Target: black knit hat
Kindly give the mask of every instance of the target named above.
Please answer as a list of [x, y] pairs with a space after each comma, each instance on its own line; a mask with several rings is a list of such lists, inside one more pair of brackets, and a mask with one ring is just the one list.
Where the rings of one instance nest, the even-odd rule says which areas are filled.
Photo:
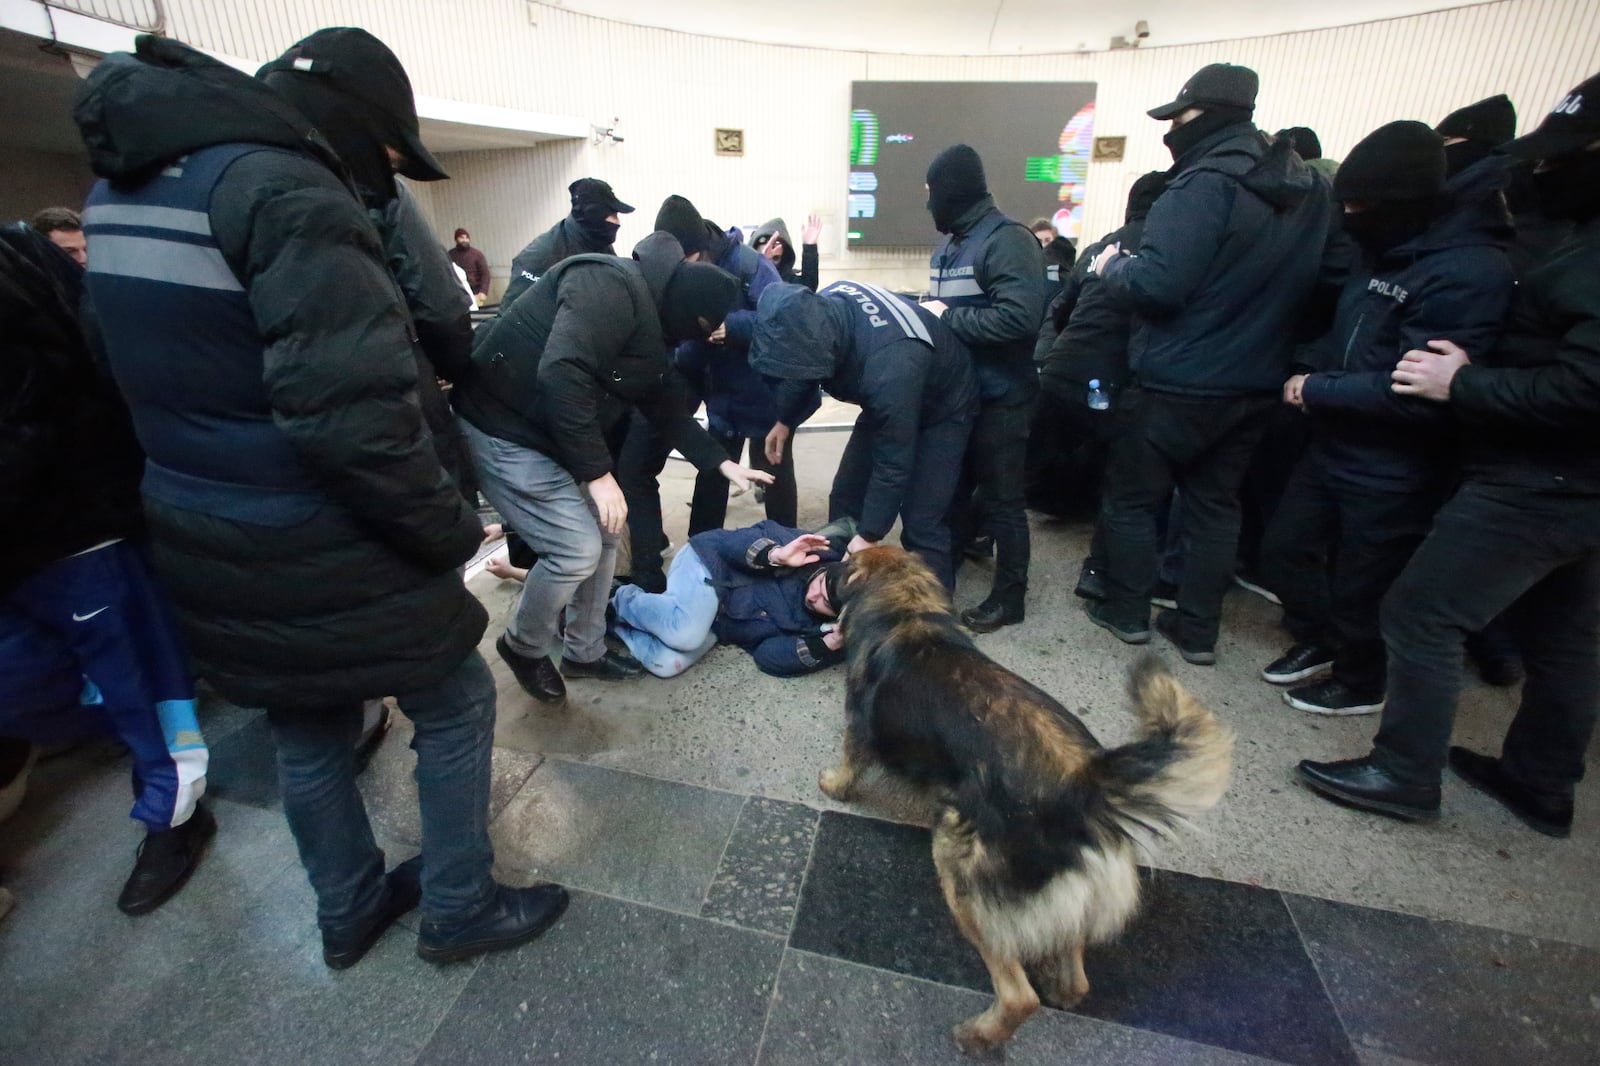
[[1229, 107], [1253, 112], [1259, 87], [1259, 77], [1253, 69], [1228, 63], [1214, 63], [1201, 68], [1185, 83], [1175, 100], [1147, 111], [1150, 117], [1163, 121], [1171, 119], [1192, 107], [1205, 109], [1209, 106]]
[[1334, 178], [1334, 195], [1340, 201], [1374, 202], [1402, 200], [1417, 200], [1440, 195], [1445, 187], [1446, 167], [1443, 138], [1423, 122], [1403, 120], [1386, 124], [1368, 135], [1353, 148], [1340, 166]]
[[1546, 117], [1533, 133], [1509, 142], [1503, 149], [1507, 154], [1524, 159], [1560, 158], [1583, 151], [1590, 143], [1600, 139], [1600, 74], [1590, 78], [1569, 92]]
[[[671, 343], [693, 340], [705, 340], [707, 334], [723, 323], [739, 297], [740, 287], [738, 280], [731, 274], [707, 263], [682, 262], [675, 267], [662, 294], [658, 310], [665, 337]], [[710, 325], [708, 329], [700, 323], [701, 318]]]
[[1322, 152], [1320, 140], [1315, 132], [1307, 127], [1291, 127], [1278, 131], [1273, 140], [1288, 139], [1296, 153], [1305, 161], [1321, 158]]
[[929, 191], [928, 207], [940, 232], [948, 232], [951, 224], [967, 209], [988, 194], [982, 161], [974, 149], [964, 144], [956, 144], [940, 152], [930, 164], [926, 173], [926, 181]]
[[1505, 143], [1515, 137], [1516, 115], [1514, 106], [1506, 94], [1498, 94], [1454, 111], [1435, 127], [1435, 131], [1445, 138], [1458, 137], [1495, 146]]
[[704, 221], [697, 209], [687, 198], [674, 194], [664, 200], [654, 222], [654, 230], [671, 233], [680, 243], [686, 256], [704, 250], [706, 239]]
[[1135, 181], [1129, 192], [1126, 208], [1126, 220], [1129, 221], [1146, 216], [1153, 205], [1166, 189], [1171, 176], [1169, 171], [1153, 171], [1143, 175]]

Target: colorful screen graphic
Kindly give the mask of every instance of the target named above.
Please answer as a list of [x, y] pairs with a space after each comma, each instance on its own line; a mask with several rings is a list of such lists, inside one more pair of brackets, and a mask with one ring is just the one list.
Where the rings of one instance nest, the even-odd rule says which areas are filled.
[[971, 145], [984, 161], [988, 187], [1001, 210], [1025, 224], [1048, 217], [1063, 236], [1078, 238], [1093, 136], [1096, 83], [854, 82], [853, 86], [846, 205], [849, 241], [855, 246], [932, 246], [939, 238], [926, 207], [925, 175], [928, 164], [941, 150], [957, 142]]

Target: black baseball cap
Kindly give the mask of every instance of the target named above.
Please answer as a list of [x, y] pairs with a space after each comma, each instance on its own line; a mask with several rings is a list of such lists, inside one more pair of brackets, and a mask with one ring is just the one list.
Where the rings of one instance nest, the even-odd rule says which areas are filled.
[[1160, 120], [1168, 120], [1192, 107], [1226, 106], [1253, 112], [1260, 79], [1255, 71], [1247, 67], [1226, 63], [1214, 63], [1201, 68], [1184, 85], [1175, 100], [1148, 111], [1150, 117]]
[[412, 86], [400, 61], [386, 45], [366, 30], [348, 27], [322, 28], [288, 48], [281, 56], [262, 67], [256, 76], [281, 71], [325, 78], [330, 88], [364, 105], [368, 115], [381, 126], [382, 139], [405, 156], [397, 172], [418, 182], [448, 179], [448, 175], [421, 142]]
[[623, 214], [631, 213], [636, 209], [618, 198], [609, 183], [600, 179], [585, 177], [573, 182], [569, 187], [572, 207], [578, 207], [584, 204], [598, 204], [606, 207], [611, 212]]
[[1532, 133], [1505, 144], [1501, 150], [1512, 156], [1525, 159], [1557, 158], [1575, 154], [1600, 138], [1600, 75], [1596, 75], [1577, 86], [1563, 98]]

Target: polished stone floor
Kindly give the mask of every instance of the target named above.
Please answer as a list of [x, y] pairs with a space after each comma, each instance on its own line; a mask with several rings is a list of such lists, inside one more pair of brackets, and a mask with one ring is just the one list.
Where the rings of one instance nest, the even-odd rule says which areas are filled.
[[[112, 747], [89, 747], [38, 765], [24, 809], [0, 829], [0, 870], [18, 905], [0, 924], [0, 1063], [887, 1063], [960, 1063], [948, 1028], [987, 1003], [984, 968], [950, 923], [935, 883], [925, 831], [885, 810], [838, 807], [816, 792], [815, 775], [837, 752], [843, 679], [836, 672], [788, 682], [762, 676], [738, 649], [720, 648], [682, 678], [615, 685], [574, 682], [568, 708], [551, 715], [519, 692], [485, 643], [501, 684], [491, 812], [499, 875], [514, 882], [556, 878], [575, 890], [569, 915], [540, 941], [516, 951], [439, 969], [417, 960], [409, 917], [355, 969], [332, 974], [321, 963], [311, 897], [279, 811], [270, 735], [260, 713], [209, 700], [201, 719], [212, 748], [211, 800], [221, 829], [189, 887], [153, 916], [126, 919], [112, 903], [134, 855], [126, 767]], [[1585, 784], [1571, 841], [1533, 835], [1480, 795], [1447, 780], [1441, 822], [1419, 828], [1326, 805], [1292, 783], [1294, 760], [1364, 752], [1373, 719], [1316, 720], [1288, 709], [1254, 674], [1280, 649], [1274, 607], [1243, 592], [1229, 597], [1218, 667], [1173, 667], [1239, 734], [1234, 784], [1220, 807], [1144, 874], [1145, 908], [1120, 941], [1088, 955], [1092, 993], [1075, 1012], [1040, 1011], [1004, 1053], [1010, 1063], [1590, 1064], [1600, 1056], [1600, 790]], [[1108, 743], [1128, 736], [1121, 677], [1134, 653], [1084, 621], [1070, 590], [1087, 531], [1036, 519], [1034, 580], [1025, 624], [979, 639], [994, 657], [1058, 696]], [[361, 781], [379, 837], [394, 862], [415, 853], [418, 835], [407, 728], [401, 721]], [[1494, 751], [1516, 695], [1473, 685], [1464, 696], [1457, 741]], [[821, 524], [827, 477], [843, 435], [817, 432], [799, 437], [802, 521]], [[681, 543], [690, 477], [677, 462], [665, 478], [670, 532]], [[483, 574], [470, 583], [499, 619], [515, 589]], [[964, 573], [959, 602], [981, 598], [986, 570]], [[758, 509], [747, 497], [732, 502], [729, 524], [752, 522]]]

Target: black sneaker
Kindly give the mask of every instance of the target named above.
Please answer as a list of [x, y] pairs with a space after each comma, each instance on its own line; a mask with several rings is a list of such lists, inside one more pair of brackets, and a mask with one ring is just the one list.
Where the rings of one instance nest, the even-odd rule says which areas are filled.
[[1574, 806], [1572, 796], [1538, 792], [1517, 781], [1506, 772], [1500, 759], [1480, 754], [1458, 746], [1450, 746], [1448, 755], [1449, 766], [1462, 780], [1496, 800], [1532, 829], [1551, 837], [1566, 838], [1570, 836]]
[[1095, 601], [1103, 601], [1106, 597], [1105, 583], [1103, 574], [1099, 569], [1085, 564], [1082, 568], [1074, 591], [1076, 596], [1085, 599]]
[[1177, 610], [1178, 587], [1174, 582], [1158, 581], [1150, 596], [1150, 602], [1153, 606], [1171, 610]]
[[180, 890], [198, 865], [216, 830], [216, 821], [207, 808], [197, 803], [193, 814], [181, 825], [167, 830], [148, 832], [137, 853], [135, 865], [120, 894], [117, 905], [126, 914], [137, 916], [154, 911]]
[[992, 632], [1008, 625], [1020, 624], [1025, 619], [1025, 610], [1020, 599], [1010, 602], [1000, 600], [987, 600], [960, 613], [961, 622], [975, 633], [983, 634]]
[[497, 640], [496, 648], [503, 661], [507, 663], [517, 681], [526, 692], [541, 702], [556, 703], [565, 699], [566, 689], [561, 673], [547, 656], [527, 657], [519, 654], [511, 646], [503, 633]]
[[1175, 611], [1161, 611], [1155, 618], [1155, 629], [1173, 645], [1185, 661], [1194, 665], [1214, 665], [1216, 661], [1215, 648], [1205, 648], [1189, 642], [1181, 636], [1181, 616]]
[[440, 963], [459, 961], [488, 952], [512, 948], [536, 938], [557, 921], [568, 907], [569, 897], [566, 889], [554, 884], [543, 884], [522, 888], [497, 885], [495, 895], [480, 912], [464, 922], [447, 924], [424, 921], [419, 930], [417, 954], [426, 961]]
[[1356, 716], [1376, 713], [1382, 710], [1385, 701], [1381, 694], [1375, 697], [1355, 693], [1342, 683], [1332, 678], [1320, 682], [1288, 690], [1283, 694], [1284, 701], [1293, 708], [1310, 713], [1328, 716]]
[[561, 661], [560, 674], [567, 678], [587, 678], [605, 681], [620, 681], [638, 678], [646, 673], [645, 667], [627, 651], [617, 651], [608, 647], [601, 657], [593, 662], [581, 663], [564, 656]]
[[1149, 644], [1151, 633], [1148, 624], [1128, 623], [1112, 619], [1104, 613], [1105, 604], [1101, 603], [1090, 603], [1086, 610], [1089, 620], [1094, 624], [1106, 630], [1125, 643], [1133, 645]]
[[1281, 600], [1278, 595], [1260, 583], [1252, 576], [1241, 573], [1236, 573], [1233, 578], [1233, 583], [1238, 587], [1259, 596], [1272, 604], [1281, 605]]
[[418, 855], [397, 866], [385, 876], [387, 895], [383, 906], [370, 922], [363, 926], [337, 934], [323, 933], [323, 956], [326, 966], [335, 970], [346, 969], [358, 963], [397, 919], [417, 906], [421, 896], [420, 881], [423, 859]]
[[1261, 671], [1261, 678], [1270, 684], [1284, 685], [1302, 681], [1330, 668], [1333, 664], [1334, 654], [1332, 650], [1318, 643], [1297, 643]]

